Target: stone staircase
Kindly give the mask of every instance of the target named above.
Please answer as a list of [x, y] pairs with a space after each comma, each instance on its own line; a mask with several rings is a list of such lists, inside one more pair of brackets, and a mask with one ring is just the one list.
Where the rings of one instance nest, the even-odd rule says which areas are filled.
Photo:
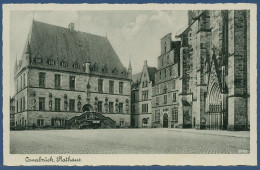
[[94, 112], [84, 112], [84, 113], [78, 116], [76, 116], [68, 120], [66, 120], [65, 124], [66, 128], [71, 129], [83, 129], [104, 128], [115, 128], [116, 126], [116, 122], [110, 118], [108, 117], [106, 117], [100, 113]]

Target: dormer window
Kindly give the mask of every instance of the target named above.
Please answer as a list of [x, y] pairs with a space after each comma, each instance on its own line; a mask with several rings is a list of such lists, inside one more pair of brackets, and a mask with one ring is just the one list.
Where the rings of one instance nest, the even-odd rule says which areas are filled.
[[[38, 55], [35, 59], [35, 62], [39, 64], [42, 63], [42, 57]], [[19, 64], [20, 64], [20, 63], [19, 62]]]
[[68, 63], [65, 61], [63, 61], [59, 64], [63, 67], [68, 67]]
[[95, 63], [92, 68], [92, 71], [98, 71], [98, 65]]
[[102, 70], [103, 73], [107, 73], [108, 71], [108, 69], [106, 65], [105, 65], [103, 69]]
[[79, 69], [80, 67], [80, 66], [77, 60], [76, 60], [73, 65], [73, 68]]
[[117, 73], [118, 75], [118, 70], [116, 66], [112, 72], [112, 73], [116, 75]]
[[48, 59], [47, 63], [50, 65], [56, 65], [56, 61], [54, 60], [52, 56]]

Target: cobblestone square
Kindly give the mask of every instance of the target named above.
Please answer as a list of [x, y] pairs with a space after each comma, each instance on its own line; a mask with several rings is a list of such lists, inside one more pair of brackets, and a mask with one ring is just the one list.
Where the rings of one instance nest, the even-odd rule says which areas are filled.
[[250, 146], [249, 133], [248, 131], [239, 132], [217, 131], [205, 131], [190, 129], [89, 129], [85, 130], [52, 130], [18, 131], [10, 131], [10, 150], [11, 154], [238, 154], [249, 153]]

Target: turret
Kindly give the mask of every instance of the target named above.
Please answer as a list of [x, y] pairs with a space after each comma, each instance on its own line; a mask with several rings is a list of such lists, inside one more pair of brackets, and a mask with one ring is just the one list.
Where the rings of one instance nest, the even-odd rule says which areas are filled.
[[26, 60], [28, 65], [31, 65], [32, 61], [31, 60], [31, 50], [30, 46], [29, 41], [28, 42], [25, 54]]
[[132, 69], [131, 62], [129, 62], [128, 72], [130, 80], [131, 78], [132, 80]]
[[14, 73], [18, 72], [17, 71], [18, 66], [17, 61], [17, 56], [16, 59], [14, 69]]

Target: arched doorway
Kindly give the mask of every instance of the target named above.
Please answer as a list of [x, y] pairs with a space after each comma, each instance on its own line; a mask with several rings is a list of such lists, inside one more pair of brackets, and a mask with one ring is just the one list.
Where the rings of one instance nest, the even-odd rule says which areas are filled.
[[208, 121], [209, 129], [223, 129], [224, 125], [224, 116], [222, 108], [223, 100], [220, 88], [218, 83], [216, 82], [214, 82], [210, 85], [209, 92], [207, 99], [208, 115]]
[[166, 113], [164, 113], [163, 118], [163, 128], [168, 128], [168, 114]]
[[93, 107], [89, 104], [85, 104], [87, 105], [84, 105], [82, 109], [84, 113], [85, 112], [92, 112], [93, 111]]

